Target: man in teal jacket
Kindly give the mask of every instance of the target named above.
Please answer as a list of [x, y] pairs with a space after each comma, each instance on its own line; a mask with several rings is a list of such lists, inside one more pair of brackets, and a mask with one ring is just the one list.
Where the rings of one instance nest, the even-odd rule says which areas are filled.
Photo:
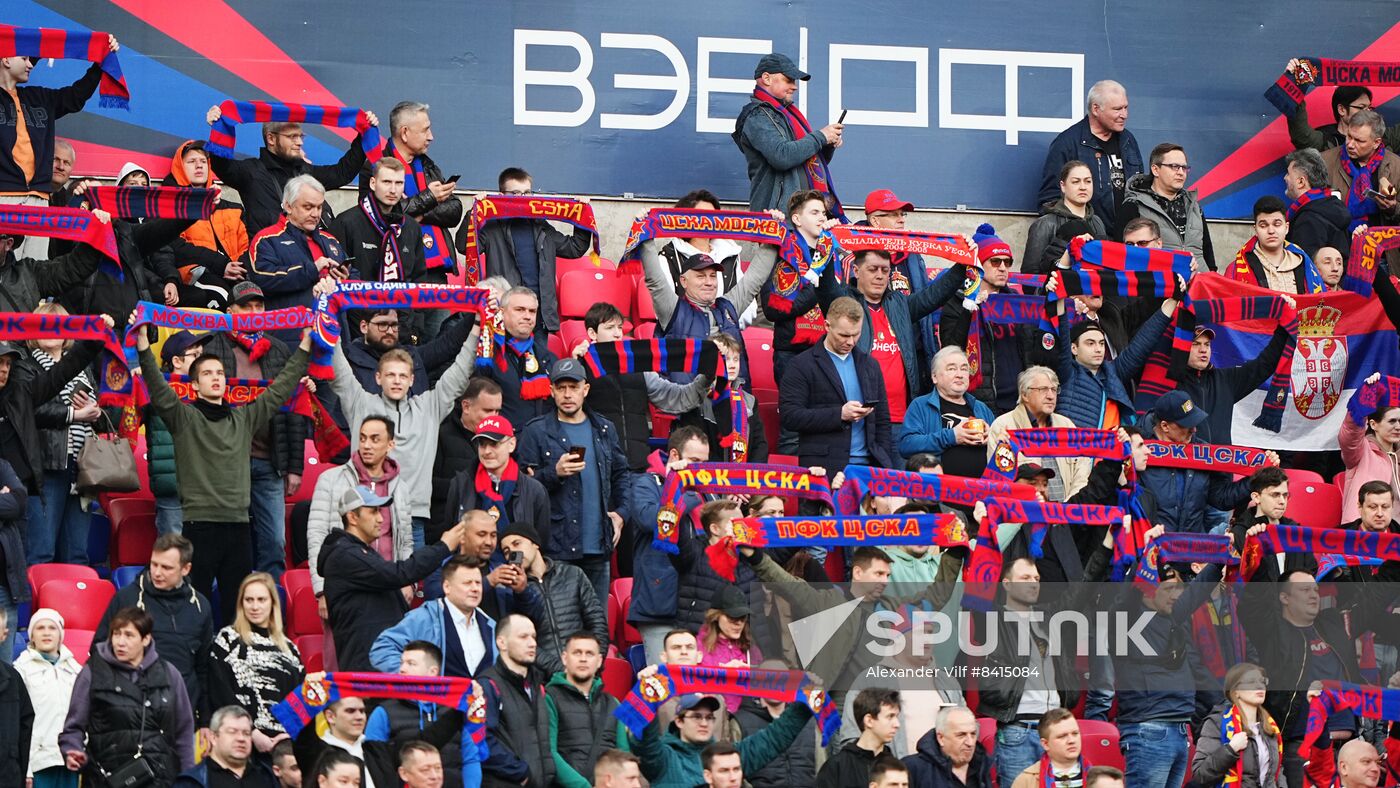
[[[715, 724], [721, 704], [716, 696], [689, 694], [678, 698], [677, 715], [672, 729], [663, 732], [655, 719], [647, 726], [640, 741], [634, 740], [633, 752], [640, 757], [642, 772], [653, 788], [694, 788], [705, 783], [700, 754], [713, 741]], [[803, 703], [789, 703], [782, 715], [760, 733], [744, 739], [736, 745], [746, 774], [756, 773], [793, 744], [812, 714]], [[638, 673], [638, 681], [655, 674], [658, 666], [652, 665]]]

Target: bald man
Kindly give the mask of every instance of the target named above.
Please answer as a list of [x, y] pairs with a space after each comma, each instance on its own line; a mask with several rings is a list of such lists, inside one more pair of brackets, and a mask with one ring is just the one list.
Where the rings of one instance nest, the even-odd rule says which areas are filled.
[[1323, 282], [1325, 291], [1336, 291], [1342, 289], [1340, 285], [1345, 269], [1345, 260], [1341, 251], [1333, 247], [1325, 246], [1318, 249], [1314, 257], [1314, 261]]
[[1382, 759], [1375, 747], [1364, 739], [1356, 738], [1343, 745], [1337, 755], [1337, 775], [1339, 788], [1375, 788], [1379, 785], [1382, 773]]

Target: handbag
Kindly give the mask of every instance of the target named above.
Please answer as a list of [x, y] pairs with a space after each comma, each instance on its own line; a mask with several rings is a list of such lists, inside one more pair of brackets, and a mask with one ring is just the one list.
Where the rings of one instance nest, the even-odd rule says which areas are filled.
[[92, 498], [101, 493], [118, 493], [135, 492], [141, 488], [133, 448], [129, 440], [116, 436], [110, 417], [103, 411], [111, 438], [95, 433], [86, 440], [78, 456], [76, 486], [80, 494]]
[[[111, 788], [141, 788], [155, 782], [155, 774], [148, 760], [143, 757], [144, 740], [140, 742], [133, 760], [111, 772], [99, 768]], [[138, 739], [142, 739], [149, 703], [143, 703], [141, 721], [138, 731]]]

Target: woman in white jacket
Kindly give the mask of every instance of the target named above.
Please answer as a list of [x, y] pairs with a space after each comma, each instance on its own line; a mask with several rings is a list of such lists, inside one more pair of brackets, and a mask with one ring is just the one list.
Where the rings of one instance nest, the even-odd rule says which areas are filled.
[[14, 660], [13, 666], [20, 674], [30, 695], [35, 714], [29, 761], [29, 775], [33, 781], [33, 788], [78, 788], [78, 773], [67, 770], [58, 745], [58, 737], [63, 727], [75, 681], [82, 668], [68, 647], [64, 645], [64, 618], [55, 610], [44, 608], [33, 613], [28, 626], [29, 644], [22, 654]]

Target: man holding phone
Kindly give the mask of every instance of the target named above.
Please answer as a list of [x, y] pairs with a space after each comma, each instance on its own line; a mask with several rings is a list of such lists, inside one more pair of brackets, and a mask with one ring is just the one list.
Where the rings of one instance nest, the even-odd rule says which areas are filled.
[[584, 366], [574, 358], [555, 361], [550, 374], [555, 412], [536, 418], [521, 430], [519, 461], [550, 494], [551, 517], [547, 529], [543, 529], [541, 548], [549, 558], [574, 564], [586, 573], [600, 600], [608, 598], [610, 579], [610, 555], [622, 533], [629, 481], [627, 460], [621, 449], [615, 425], [603, 417], [584, 411], [583, 404], [589, 390]]

